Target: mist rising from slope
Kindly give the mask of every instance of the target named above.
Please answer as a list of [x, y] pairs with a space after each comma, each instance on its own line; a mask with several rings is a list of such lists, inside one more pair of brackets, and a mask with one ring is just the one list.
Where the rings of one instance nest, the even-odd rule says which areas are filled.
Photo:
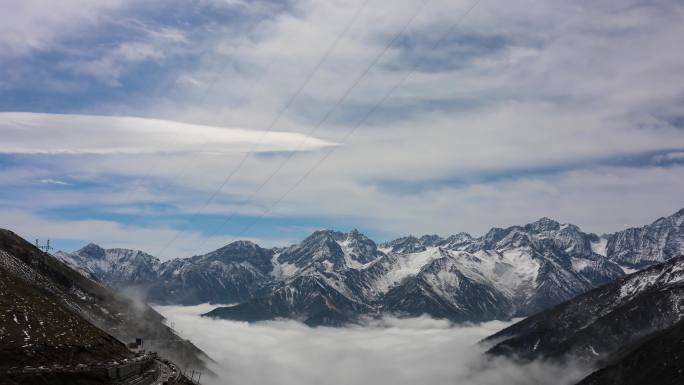
[[190, 339], [218, 363], [212, 369], [222, 377], [214, 384], [269, 385], [335, 385], [364, 384], [387, 385], [441, 385], [558, 384], [573, 384], [587, 372], [573, 365], [559, 366], [536, 363], [521, 366], [504, 359], [488, 360], [482, 356], [483, 349], [475, 343], [511, 323], [491, 322], [475, 326], [452, 327], [448, 322], [426, 318], [418, 318], [405, 320], [387, 319], [362, 327], [358, 326], [342, 328], [310, 328], [294, 321], [277, 321], [252, 324], [203, 318], [198, 315], [213, 309], [214, 305], [201, 305], [192, 307], [172, 306], [156, 307], [175, 327], [182, 336]]

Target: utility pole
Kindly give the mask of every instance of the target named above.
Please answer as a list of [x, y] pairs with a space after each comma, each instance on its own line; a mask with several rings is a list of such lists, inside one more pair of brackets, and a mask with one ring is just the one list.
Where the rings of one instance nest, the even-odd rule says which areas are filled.
[[48, 239], [45, 245], [41, 245], [38, 238], [37, 240], [36, 238], [35, 246], [42, 251], [49, 254], [51, 249], [53, 249], [50, 245], [50, 240]]

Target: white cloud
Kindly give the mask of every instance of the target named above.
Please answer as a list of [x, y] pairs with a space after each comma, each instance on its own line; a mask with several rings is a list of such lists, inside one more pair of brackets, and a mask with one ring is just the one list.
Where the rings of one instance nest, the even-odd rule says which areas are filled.
[[121, 154], [148, 153], [201, 152], [209, 153], [246, 152], [254, 148], [257, 152], [274, 151], [313, 150], [321, 147], [333, 145], [333, 143], [294, 133], [272, 131], [272, 132], [232, 128], [226, 128], [198, 125], [169, 121], [131, 117], [0, 112], [0, 129], [3, 133], [3, 140], [0, 144], [0, 153], [11, 154]]
[[683, 161], [684, 159], [684, 152], [669, 152], [669, 153], [658, 155], [654, 157], [653, 156], [653, 161], [661, 163], [663, 162], [678, 161]]
[[[504, 46], [458, 65], [437, 70], [419, 70], [387, 105], [397, 109], [374, 116], [373, 123], [362, 126], [347, 151], [328, 160], [338, 174], [355, 179], [426, 180], [461, 176], [484, 171], [499, 171], [582, 162], [684, 146], [681, 131], [651, 117], [656, 110], [672, 104], [681, 90], [676, 87], [681, 74], [674, 65], [683, 61], [681, 52], [666, 48], [674, 46], [682, 7], [664, 6], [672, 12], [660, 12], [658, 6], [623, 9], [609, 2], [587, 8], [577, 5], [549, 4], [543, 7], [519, 0], [504, 7], [483, 2], [454, 35], [472, 39], [493, 36], [504, 40]], [[237, 48], [231, 59], [253, 71], [217, 73], [201, 68], [193, 79], [218, 79], [207, 91], [211, 99], [240, 100], [253, 77], [261, 85], [244, 103], [225, 114], [185, 109], [195, 119], [226, 119], [266, 124], [290, 96], [344, 23], [357, 3], [297, 2], [297, 17], [287, 14], [263, 21], [263, 33], [255, 40], [235, 33], [219, 43]], [[403, 1], [389, 12], [379, 12], [384, 4], [372, 4], [312, 80], [280, 124], [305, 133], [367, 65], [416, 6], [417, 2]], [[395, 46], [360, 85], [343, 108], [353, 106], [362, 113], [404, 74], [392, 65], [408, 67], [400, 49]], [[451, 16], [463, 11], [468, 2], [435, 2], [417, 19], [411, 33], [434, 38], [451, 20]], [[338, 138], [354, 123], [355, 114], [341, 125], [326, 124], [319, 130], [325, 137]], [[648, 61], [635, 58], [634, 44], [651, 51]], [[432, 104], [455, 102], [454, 109], [430, 110]], [[474, 108], [458, 108], [458, 100], [472, 101]], [[426, 50], [429, 43], [416, 43], [416, 50]], [[459, 61], [458, 51], [449, 59]]]
[[[436, 70], [419, 70], [388, 104], [396, 109], [374, 117], [373, 123], [362, 126], [354, 137], [276, 209], [276, 215], [349, 216], [376, 230], [397, 234], [408, 232], [482, 232], [492, 226], [521, 223], [546, 215], [577, 223], [592, 231], [615, 231], [629, 225], [640, 225], [679, 209], [682, 169], [599, 168], [596, 163], [684, 145], [682, 131], [653, 116], [680, 100], [682, 51], [673, 49], [682, 31], [682, 6], [669, 3], [619, 5], [609, 1], [588, 5], [555, 2], [542, 5], [520, 0], [506, 5], [482, 2], [453, 37], [501, 37], [505, 43], [502, 51], [493, 50], [462, 64]], [[233, 119], [250, 121], [269, 118], [261, 112], [278, 109], [309, 67], [301, 63], [315, 63], [317, 56], [334, 37], [334, 26], [342, 25], [350, 13], [332, 12], [338, 3], [302, 3], [296, 18], [288, 14], [267, 21], [259, 40], [230, 45], [240, 47], [237, 56], [247, 67], [264, 69], [253, 74], [263, 86], [242, 109], [231, 113]], [[309, 109], [311, 101], [324, 112], [395, 31], [417, 3], [408, 1], [382, 13], [373, 5], [323, 67], [305, 91], [300, 104], [282, 122], [304, 133], [317, 116]], [[351, 97], [350, 104], [361, 110], [376, 101], [401, 75], [401, 50], [394, 48]], [[314, 153], [297, 156], [250, 207], [229, 208], [248, 214], [268, 205], [320, 157]], [[436, 36], [469, 2], [434, 2], [410, 30], [419, 36]], [[280, 159], [256, 159], [230, 188], [233, 193], [248, 194]], [[412, 184], [417, 193], [377, 188], [378, 184], [389, 181]], [[340, 138], [350, 124], [325, 125], [321, 131], [329, 138]], [[212, 97], [236, 98], [242, 88], [214, 87]], [[445, 180], [457, 180], [458, 187], [426, 188], [420, 187]], [[294, 54], [278, 61], [278, 66], [267, 65], [285, 47]], [[439, 103], [454, 103], [456, 107], [429, 110], [435, 100]], [[488, 183], [482, 173], [511, 177]], [[660, 197], [646, 208], [639, 203], [651, 196]], [[476, 107], [462, 108], [457, 104], [460, 99], [473, 102]], [[228, 74], [219, 81], [232, 82], [234, 78]], [[552, 171], [573, 168], [580, 171], [566, 172]], [[205, 116], [201, 111], [192, 111], [193, 116]]]
[[[235, 150], [233, 131], [214, 127], [245, 127], [265, 129], [280, 110], [285, 112], [275, 128], [338, 142], [360, 116], [418, 60], [418, 70], [357, 133], [270, 214], [284, 217], [345, 218], [363, 228], [391, 236], [412, 233], [469, 231], [478, 234], [492, 226], [519, 224], [546, 215], [577, 224], [590, 231], [606, 232], [643, 224], [681, 208], [684, 174], [681, 167], [608, 167], [596, 165], [668, 150], [675, 158], [684, 146], [682, 131], [667, 120], [681, 115], [684, 51], [677, 49], [684, 31], [684, 6], [678, 2], [602, 1], [590, 3], [517, 0], [503, 4], [483, 1], [451, 36], [449, 44], [430, 50], [432, 42], [472, 1], [434, 0], [420, 13], [399, 46], [393, 47], [328, 121], [311, 134], [318, 121], [417, 8], [420, 0], [372, 1], [297, 99], [283, 109], [361, 2], [295, 0], [286, 11], [251, 2], [211, 0], [211, 4], [268, 16], [240, 19], [255, 22], [250, 26], [232, 23], [212, 24], [199, 35], [156, 26], [141, 32], [146, 39], [113, 45], [112, 74], [129, 60], [158, 60], [169, 72], [170, 81], [160, 83], [158, 94], [151, 92], [139, 106], [140, 98], [97, 106], [99, 110], [116, 113], [120, 111], [206, 125], [197, 129], [219, 142], [198, 140], [204, 135], [189, 135], [177, 151], [191, 149]], [[241, 154], [225, 153], [219, 156], [153, 153], [168, 144], [170, 137], [157, 135], [159, 127], [182, 133], [200, 126], [145, 121], [142, 139], [109, 118], [101, 124], [112, 132], [82, 127], [59, 131], [60, 138], [51, 137], [49, 129], [39, 131], [42, 143], [2, 127], [4, 152], [82, 151], [107, 154], [95, 157], [32, 158], [32, 164], [14, 166], [0, 173], [1, 181], [53, 179], [96, 181], [103, 186], [113, 174], [117, 177], [111, 188], [120, 200], [130, 186], [118, 178], [147, 178], [130, 201], [173, 204], [180, 213], [194, 213], [241, 160]], [[283, 160], [279, 155], [251, 157], [206, 212], [259, 214], [322, 156], [316, 152], [300, 152], [247, 206], [239, 206]], [[27, 209], [75, 202], [98, 203], [113, 196], [89, 197], [87, 193], [61, 191], [55, 195], [27, 193], [6, 204]], [[192, 59], [179, 69], [171, 52], [176, 43], [194, 47]], [[272, 146], [290, 148], [291, 142], [276, 140]], [[116, 155], [123, 149], [140, 155]], [[115, 50], [130, 46], [128, 53]], [[107, 73], [107, 68], [91, 72]]]
[[120, 10], [128, 3], [123, 0], [102, 0], [98, 1], [70, 0], [55, 2], [47, 2], [39, 0], [31, 0], [15, 1], [10, 0], [0, 2], [0, 32], [0, 56], [23, 56], [35, 50], [52, 49], [63, 37], [79, 32], [82, 28], [94, 26], [106, 19], [110, 14]]
[[40, 183], [45, 184], [57, 185], [64, 186], [68, 186], [72, 184], [70, 183], [59, 180], [48, 178], [45, 179], [41, 179], [37, 181]]
[[66, 59], [59, 62], [59, 67], [66, 70], [95, 78], [110, 86], [117, 87], [122, 85], [120, 78], [136, 65], [144, 62], [151, 61], [161, 64], [165, 60], [170, 60], [184, 50], [183, 48], [187, 42], [187, 38], [183, 32], [174, 28], [160, 27], [154, 28], [138, 23], [131, 23], [135, 31], [143, 31], [135, 34], [135, 40], [124, 41], [94, 54], [88, 53], [85, 58]]
[[549, 365], [538, 363], [518, 365], [504, 359], [487, 359], [482, 356], [483, 348], [477, 345], [477, 341], [508, 325], [502, 322], [492, 322], [474, 326], [451, 327], [447, 322], [423, 318], [404, 320], [391, 319], [361, 327], [337, 328], [309, 328], [296, 322], [280, 321], [251, 324], [200, 318], [198, 314], [211, 310], [210, 304], [190, 307], [163, 306], [157, 308], [183, 337], [190, 339], [217, 362], [209, 367], [219, 375], [219, 380], [203, 376], [201, 380], [211, 384], [237, 383], [269, 385], [358, 384], [392, 385], [415, 384], [435, 385], [450, 384], [473, 385], [526, 384], [571, 384], [580, 379], [584, 371], [573, 365]]
[[126, 42], [109, 51], [99, 58], [90, 60], [65, 61], [60, 63], [60, 67], [84, 75], [90, 76], [98, 79], [112, 86], [120, 86], [119, 78], [120, 78], [129, 65], [149, 60], [154, 60], [158, 61], [165, 57], [163, 47], [158, 47], [150, 43], [134, 42]]

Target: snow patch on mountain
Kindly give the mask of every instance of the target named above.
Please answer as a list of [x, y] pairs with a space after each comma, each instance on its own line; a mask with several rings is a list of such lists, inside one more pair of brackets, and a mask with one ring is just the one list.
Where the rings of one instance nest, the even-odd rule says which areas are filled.
[[278, 260], [280, 253], [274, 253], [271, 261], [273, 268], [271, 275], [274, 279], [279, 280], [283, 280], [291, 277], [295, 275], [298, 269], [295, 265], [290, 263], [284, 262], [279, 262]]
[[336, 241], [341, 248], [344, 254], [344, 258], [345, 266], [349, 268], [360, 269], [365, 265], [361, 263], [354, 259], [354, 251], [351, 245], [351, 240], [348, 238], [343, 241]]
[[414, 276], [419, 273], [421, 269], [433, 260], [442, 256], [443, 254], [443, 250], [435, 247], [422, 252], [407, 254], [399, 257], [396, 264], [386, 273], [385, 278], [375, 287], [379, 293], [385, 292], [391, 287], [395, 285], [410, 276]]
[[600, 240], [591, 243], [591, 248], [593, 252], [604, 257], [607, 256], [607, 251], [606, 251], [608, 243], [608, 239], [603, 237], [602, 237], [598, 239]]

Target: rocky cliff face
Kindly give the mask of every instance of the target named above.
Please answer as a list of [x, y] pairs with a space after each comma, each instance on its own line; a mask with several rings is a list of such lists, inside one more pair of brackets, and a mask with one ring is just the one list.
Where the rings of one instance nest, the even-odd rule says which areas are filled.
[[649, 225], [638, 228], [631, 228], [618, 232], [607, 237], [606, 255], [610, 260], [632, 269], [639, 269], [668, 259], [681, 254], [684, 247], [684, 208], [671, 216], [659, 219]]

